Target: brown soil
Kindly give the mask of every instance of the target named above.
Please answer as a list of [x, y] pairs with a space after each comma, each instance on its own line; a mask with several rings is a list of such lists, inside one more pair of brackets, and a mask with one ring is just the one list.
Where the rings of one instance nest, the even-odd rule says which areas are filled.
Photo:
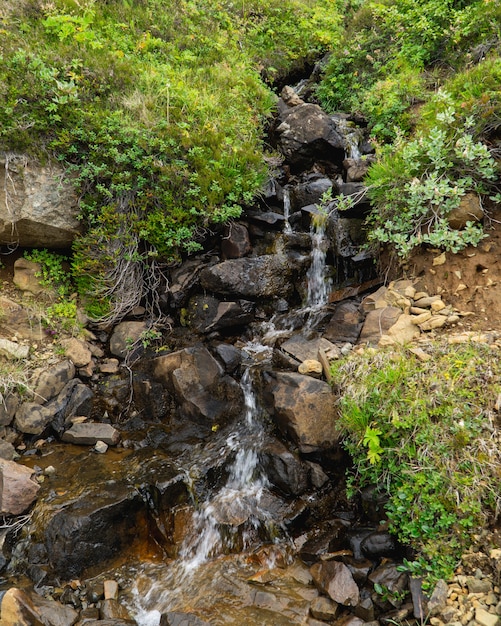
[[445, 264], [433, 265], [434, 259], [439, 259], [441, 251], [434, 249], [421, 249], [415, 253], [405, 266], [400, 269], [393, 268], [392, 277], [418, 278], [416, 286], [432, 295], [439, 293], [444, 301], [462, 312], [471, 312], [473, 315], [462, 318], [460, 329], [480, 331], [497, 330], [501, 329], [501, 208], [491, 216], [490, 223], [486, 231], [490, 236], [483, 240], [477, 248], [470, 247], [456, 254], [445, 253]]

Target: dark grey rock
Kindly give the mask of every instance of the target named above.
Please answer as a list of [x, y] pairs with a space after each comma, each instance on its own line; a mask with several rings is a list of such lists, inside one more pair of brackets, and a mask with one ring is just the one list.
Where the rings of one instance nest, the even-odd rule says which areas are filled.
[[333, 314], [323, 334], [323, 337], [333, 343], [356, 343], [360, 334], [363, 325], [364, 317], [360, 311], [357, 303], [347, 302], [342, 302], [337, 305]]
[[42, 404], [52, 399], [58, 395], [69, 381], [75, 376], [75, 367], [69, 359], [58, 363], [46, 369], [40, 371], [38, 375], [33, 382], [33, 402]]
[[243, 299], [287, 297], [291, 292], [293, 287], [291, 282], [294, 270], [294, 264], [288, 257], [281, 255], [265, 255], [251, 258], [231, 259], [205, 269], [200, 274], [201, 285], [206, 289], [214, 293]]
[[41, 435], [53, 419], [53, 414], [50, 409], [33, 402], [24, 402], [17, 409], [14, 422], [15, 427], [21, 432], [26, 434]]
[[252, 249], [248, 229], [243, 223], [233, 222], [225, 226], [221, 246], [222, 255], [224, 259], [231, 259], [244, 257], [250, 253]]
[[345, 157], [344, 143], [343, 139], [336, 129], [335, 123], [318, 105], [307, 103], [285, 109], [281, 117], [281, 122], [277, 129], [279, 137], [279, 148], [286, 158], [290, 166], [295, 170], [305, 170], [312, 166], [315, 161], [326, 160], [341, 165]]

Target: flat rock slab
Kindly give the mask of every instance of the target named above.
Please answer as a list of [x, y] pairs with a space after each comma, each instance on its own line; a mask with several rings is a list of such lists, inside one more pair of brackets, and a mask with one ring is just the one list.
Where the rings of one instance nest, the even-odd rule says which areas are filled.
[[101, 423], [83, 423], [79, 424], [75, 424], [63, 434], [62, 441], [79, 445], [95, 445], [99, 440], [109, 445], [116, 445], [120, 439], [120, 433], [112, 425]]

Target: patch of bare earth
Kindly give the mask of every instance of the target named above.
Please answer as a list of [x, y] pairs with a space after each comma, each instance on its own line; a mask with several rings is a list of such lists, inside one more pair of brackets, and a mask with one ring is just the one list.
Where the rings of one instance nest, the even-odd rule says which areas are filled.
[[485, 229], [489, 236], [480, 243], [478, 247], [470, 247], [456, 254], [445, 253], [445, 263], [440, 263], [444, 258], [440, 250], [428, 249], [419, 249], [411, 258], [403, 269], [405, 278], [418, 278], [417, 287], [431, 294], [440, 294], [443, 300], [460, 311], [474, 313], [461, 319], [461, 329], [480, 331], [501, 330], [501, 208], [491, 215]]

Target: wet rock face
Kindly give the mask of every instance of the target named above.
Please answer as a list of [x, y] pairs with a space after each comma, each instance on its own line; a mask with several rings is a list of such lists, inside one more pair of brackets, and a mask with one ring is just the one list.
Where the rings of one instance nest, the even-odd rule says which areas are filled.
[[290, 295], [293, 289], [292, 279], [294, 269], [292, 261], [285, 256], [273, 255], [266, 255], [251, 258], [231, 259], [205, 269], [199, 274], [202, 287], [217, 294], [250, 299], [280, 297], [286, 297]]
[[93, 497], [78, 500], [54, 515], [47, 525], [44, 535], [48, 556], [52, 571], [63, 578], [70, 576], [79, 576], [86, 567], [104, 562], [132, 544], [137, 535], [139, 528], [145, 524], [140, 521], [144, 513], [144, 504], [139, 496], [133, 496], [128, 488], [116, 485], [110, 485], [107, 492], [95, 493]]
[[243, 326], [252, 322], [255, 316], [255, 303], [246, 300], [242, 300], [227, 302], [222, 302], [211, 296], [206, 296], [198, 295], [191, 298], [187, 308], [187, 315], [189, 326], [198, 332], [206, 333], [239, 326]]

